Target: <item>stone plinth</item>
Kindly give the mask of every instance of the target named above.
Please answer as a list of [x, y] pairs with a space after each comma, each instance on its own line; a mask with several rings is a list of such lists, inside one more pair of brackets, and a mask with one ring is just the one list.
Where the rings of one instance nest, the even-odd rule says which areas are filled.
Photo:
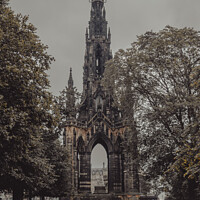
[[105, 194], [106, 193], [106, 189], [105, 186], [95, 186], [94, 194]]

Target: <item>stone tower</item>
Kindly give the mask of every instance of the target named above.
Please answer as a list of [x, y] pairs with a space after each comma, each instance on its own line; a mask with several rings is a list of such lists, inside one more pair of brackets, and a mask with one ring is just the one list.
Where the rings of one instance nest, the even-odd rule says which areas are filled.
[[[122, 144], [125, 138], [126, 133], [129, 129], [124, 122], [120, 110], [112, 105], [113, 100], [111, 94], [102, 87], [100, 83], [103, 76], [106, 61], [112, 58], [112, 54], [110, 49], [111, 39], [111, 33], [107, 26], [105, 4], [105, 0], [91, 0], [91, 9], [89, 26], [86, 30], [86, 45], [83, 71], [83, 90], [81, 103], [76, 117], [71, 118], [66, 121], [64, 135], [64, 143], [71, 153], [72, 159], [72, 175], [71, 177], [74, 190], [74, 196], [77, 196], [81, 194], [91, 194], [91, 153], [96, 144], [101, 144], [105, 149], [107, 153], [108, 163], [108, 194], [116, 195], [116, 200], [118, 195], [133, 194], [138, 192], [138, 182], [135, 173], [138, 173], [132, 169], [135, 168], [128, 163], [128, 154], [124, 149]], [[68, 84], [73, 84], [71, 74]]]

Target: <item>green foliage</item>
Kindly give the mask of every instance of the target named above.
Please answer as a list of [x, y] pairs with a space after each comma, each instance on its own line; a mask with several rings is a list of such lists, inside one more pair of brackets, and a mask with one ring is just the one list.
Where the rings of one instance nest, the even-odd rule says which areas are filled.
[[193, 70], [191, 77], [192, 83], [191, 85], [194, 91], [197, 91], [195, 97], [191, 103], [193, 108], [196, 109], [195, 112], [195, 119], [185, 128], [183, 136], [184, 143], [179, 149], [177, 157], [176, 155], [176, 160], [173, 164], [171, 168], [171, 169], [175, 169], [179, 170], [179, 169], [184, 167], [185, 171], [184, 177], [188, 177], [190, 179], [196, 179], [200, 180], [200, 175], [199, 177], [200, 171], [200, 120], [200, 115], [199, 111], [200, 101], [199, 89], [200, 83], [200, 70], [199, 66], [195, 66]]
[[0, 6], [3, 6], [7, 5], [9, 0], [0, 0]]
[[51, 63], [54, 59], [46, 53], [47, 46], [43, 45], [36, 34], [36, 29], [32, 24], [28, 23], [28, 16], [15, 15], [11, 9], [7, 6], [7, 1], [1, 1], [0, 2], [0, 117], [0, 189], [14, 190], [14, 199], [21, 199], [23, 190], [31, 191], [32, 193], [37, 192], [45, 188], [48, 189], [60, 178], [59, 174], [63, 171], [67, 171], [68, 161], [67, 153], [62, 149], [57, 141], [59, 135], [54, 131], [58, 125], [60, 118], [57, 106], [52, 95], [48, 92], [49, 84], [46, 72], [49, 68]]
[[78, 102], [80, 98], [80, 94], [79, 93], [75, 87], [67, 87], [60, 92], [60, 96], [57, 99], [57, 103], [58, 101], [59, 108], [61, 115], [61, 122], [66, 122], [66, 119], [72, 118], [76, 118], [77, 110], [78, 106]]
[[54, 182], [50, 183], [48, 186], [43, 188], [36, 193], [34, 193], [41, 196], [56, 197], [67, 197], [70, 193], [71, 195], [71, 179], [69, 178], [69, 174], [71, 174], [71, 162], [69, 154], [65, 147], [60, 145], [60, 141], [58, 140], [52, 139], [50, 135], [46, 137], [45, 138], [45, 149], [47, 159], [48, 157], [49, 162], [53, 167], [54, 174], [56, 178]]
[[[138, 127], [140, 146], [139, 145], [143, 169], [151, 179], [161, 176], [165, 176], [165, 181], [171, 183], [170, 179], [174, 173], [181, 173], [184, 180], [183, 183], [189, 178], [194, 178], [195, 185], [193, 191], [198, 187], [198, 176], [200, 167], [199, 162], [199, 110], [200, 106], [199, 95], [199, 81], [200, 51], [199, 47], [200, 41], [200, 33], [190, 28], [179, 29], [168, 26], [164, 29], [157, 33], [151, 31], [139, 36], [137, 41], [132, 44], [132, 47], [126, 50], [119, 50], [116, 54], [113, 60], [108, 63], [105, 71], [104, 84], [107, 88], [112, 88], [114, 93], [115, 101], [123, 105], [129, 105], [133, 108], [132, 120], [134, 119]], [[127, 98], [126, 91], [131, 95]], [[168, 171], [168, 175], [164, 173]], [[190, 184], [189, 180], [186, 184]]]

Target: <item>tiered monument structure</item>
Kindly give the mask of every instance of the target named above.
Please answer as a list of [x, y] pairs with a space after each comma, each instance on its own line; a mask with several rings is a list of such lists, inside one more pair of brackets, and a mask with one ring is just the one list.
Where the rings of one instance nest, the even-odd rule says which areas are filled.
[[[89, 26], [86, 30], [86, 46], [83, 71], [83, 89], [81, 105], [76, 116], [73, 116], [66, 120], [64, 135], [64, 144], [71, 153], [72, 159], [72, 174], [71, 176], [74, 193], [72, 199], [126, 199], [136, 199], [136, 196], [139, 192], [139, 182], [136, 168], [133, 165], [129, 158], [128, 153], [123, 147], [123, 142], [126, 138], [126, 134], [129, 129], [124, 122], [122, 115], [119, 109], [113, 106], [113, 101], [111, 93], [103, 88], [100, 83], [104, 73], [105, 65], [106, 61], [112, 58], [112, 53], [110, 48], [111, 42], [111, 35], [110, 31], [107, 27], [105, 4], [105, 0], [90, 0], [91, 8]], [[108, 163], [108, 190], [106, 194], [91, 194], [91, 153], [93, 149], [98, 143], [104, 147], [107, 153]], [[70, 72], [70, 77], [67, 86], [73, 88], [73, 82], [72, 75]]]

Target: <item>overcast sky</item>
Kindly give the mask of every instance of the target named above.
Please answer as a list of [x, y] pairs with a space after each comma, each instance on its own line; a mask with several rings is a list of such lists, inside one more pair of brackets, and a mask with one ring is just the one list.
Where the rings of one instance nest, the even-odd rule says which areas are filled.
[[[56, 96], [67, 84], [70, 66], [73, 70], [74, 85], [82, 92], [82, 70], [84, 62], [85, 42], [85, 31], [88, 24], [90, 12], [90, 4], [88, 0], [10, 0], [10, 5], [16, 13], [21, 13], [24, 15], [29, 15], [29, 20], [37, 29], [37, 33], [44, 44], [49, 46], [48, 52], [55, 57], [56, 61], [53, 63], [49, 72], [51, 84], [51, 90]], [[144, 33], [150, 30], [158, 31], [162, 29], [167, 25], [179, 27], [193, 27], [197, 30], [200, 30], [200, 0], [107, 0], [106, 6], [108, 26], [111, 27], [112, 41], [111, 47], [114, 53], [121, 48], [125, 49], [129, 47], [132, 42], [136, 40], [136, 36]]]
[[[49, 72], [51, 84], [51, 90], [56, 96], [66, 86], [69, 74], [69, 68], [72, 67], [75, 86], [82, 92], [82, 72], [85, 48], [85, 30], [88, 25], [90, 10], [90, 4], [88, 0], [11, 0], [10, 5], [16, 13], [21, 13], [24, 15], [29, 15], [29, 21], [35, 25], [37, 29], [37, 33], [41, 39], [43, 43], [49, 46], [48, 52], [55, 57], [56, 61], [53, 63]], [[157, 31], [162, 29], [167, 25], [182, 27], [188, 26], [200, 30], [200, 0], [107, 0], [106, 5], [108, 25], [111, 27], [112, 39], [111, 47], [114, 53], [120, 48], [128, 48], [132, 42], [136, 40], [136, 36], [151, 30]]]

